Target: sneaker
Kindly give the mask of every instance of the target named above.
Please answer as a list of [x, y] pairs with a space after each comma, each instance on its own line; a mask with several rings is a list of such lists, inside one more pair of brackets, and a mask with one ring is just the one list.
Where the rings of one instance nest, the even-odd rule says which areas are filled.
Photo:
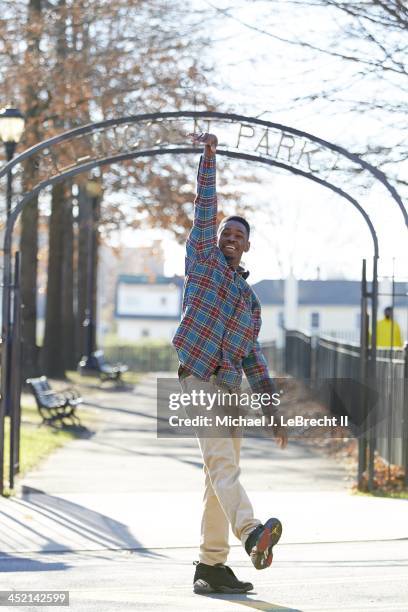
[[193, 582], [193, 589], [195, 594], [220, 593], [245, 593], [254, 589], [253, 585], [249, 582], [245, 582], [239, 581], [230, 567], [220, 563], [212, 566], [199, 562], [195, 562], [196, 566]]
[[252, 562], [256, 569], [265, 569], [271, 565], [273, 558], [272, 548], [280, 539], [282, 532], [282, 526], [280, 521], [275, 518], [270, 518], [265, 524], [257, 526], [249, 535], [245, 543], [245, 548], [252, 561]]

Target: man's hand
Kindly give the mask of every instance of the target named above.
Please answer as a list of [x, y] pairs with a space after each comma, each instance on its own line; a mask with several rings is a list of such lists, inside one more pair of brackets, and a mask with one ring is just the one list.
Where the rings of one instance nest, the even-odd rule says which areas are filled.
[[[264, 432], [268, 438], [273, 438], [278, 445], [281, 450], [285, 449], [288, 443], [288, 439], [287, 428], [282, 426], [280, 423], [280, 412], [274, 412], [270, 413], [268, 412], [263, 412], [268, 424], [267, 424], [262, 428]], [[273, 424], [269, 425], [269, 421], [273, 418]]]
[[286, 448], [288, 440], [286, 429], [286, 428], [282, 427], [279, 425], [272, 427], [275, 439], [278, 445], [282, 450]]
[[191, 133], [187, 135], [191, 138], [193, 144], [203, 143], [205, 146], [206, 152], [214, 154], [216, 153], [216, 148], [218, 144], [218, 139], [214, 134], [206, 133]]

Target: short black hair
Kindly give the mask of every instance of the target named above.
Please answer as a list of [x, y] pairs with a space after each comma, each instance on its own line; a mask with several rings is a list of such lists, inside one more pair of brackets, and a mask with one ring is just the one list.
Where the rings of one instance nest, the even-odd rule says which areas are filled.
[[249, 239], [250, 233], [250, 226], [246, 219], [240, 216], [236, 215], [231, 215], [222, 219], [220, 223], [220, 227], [229, 221], [236, 221], [244, 225], [247, 231], [248, 237]]

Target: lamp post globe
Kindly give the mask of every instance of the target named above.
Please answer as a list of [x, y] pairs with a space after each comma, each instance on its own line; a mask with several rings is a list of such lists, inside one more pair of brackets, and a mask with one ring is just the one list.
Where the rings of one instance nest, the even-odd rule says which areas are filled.
[[[20, 142], [25, 126], [25, 120], [23, 115], [19, 109], [7, 107], [0, 111], [0, 140], [5, 144], [6, 158], [7, 162], [10, 162], [14, 156], [16, 146]], [[12, 188], [12, 173], [8, 171], [7, 182], [7, 189], [6, 204], [7, 218], [9, 217], [11, 208]]]
[[5, 145], [6, 149], [7, 161], [12, 159], [16, 145], [20, 142], [25, 126], [25, 120], [23, 115], [20, 110], [16, 108], [6, 107], [0, 111], [0, 138]]

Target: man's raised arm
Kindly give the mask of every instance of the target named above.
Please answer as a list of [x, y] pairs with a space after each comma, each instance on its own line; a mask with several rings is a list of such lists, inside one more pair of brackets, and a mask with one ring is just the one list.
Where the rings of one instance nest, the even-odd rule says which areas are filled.
[[186, 245], [187, 259], [206, 258], [210, 253], [216, 244], [216, 230], [217, 208], [216, 183], [216, 148], [218, 143], [216, 135], [205, 133], [200, 134], [189, 134], [192, 140], [195, 144], [200, 143], [204, 144], [204, 152], [200, 159], [197, 180], [197, 193], [194, 204], [194, 219], [193, 226], [189, 234]]

